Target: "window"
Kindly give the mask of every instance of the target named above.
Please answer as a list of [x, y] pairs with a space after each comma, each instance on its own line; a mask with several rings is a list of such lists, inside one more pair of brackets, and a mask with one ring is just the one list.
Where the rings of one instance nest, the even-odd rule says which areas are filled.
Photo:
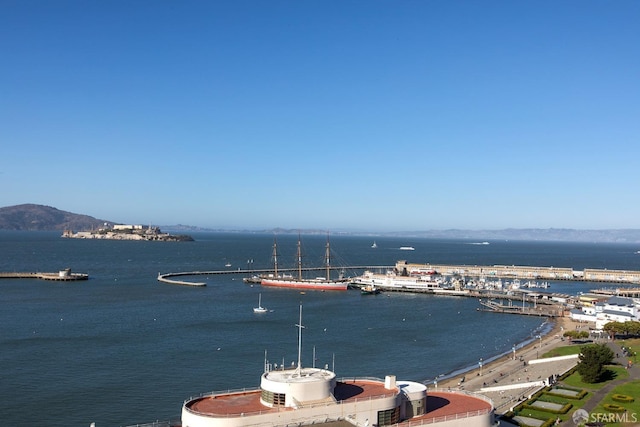
[[274, 393], [267, 390], [261, 390], [261, 399], [265, 402], [271, 404], [275, 406], [285, 406], [286, 394], [282, 393]]
[[379, 426], [395, 424], [399, 422], [399, 407], [398, 407], [387, 410], [378, 412], [378, 424]]

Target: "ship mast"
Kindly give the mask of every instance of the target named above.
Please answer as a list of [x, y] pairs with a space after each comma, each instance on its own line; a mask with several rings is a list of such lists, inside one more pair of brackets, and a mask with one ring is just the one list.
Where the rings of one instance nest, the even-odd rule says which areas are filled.
[[329, 237], [327, 236], [326, 248], [325, 255], [326, 277], [327, 281], [331, 280], [330, 279], [330, 248]]
[[298, 359], [296, 371], [296, 374], [299, 375], [301, 374], [301, 357], [302, 335], [302, 330], [304, 327], [302, 324], [302, 305], [300, 305], [299, 314], [299, 323], [294, 326], [298, 326]]
[[298, 279], [302, 281], [302, 261], [301, 244], [300, 235], [298, 236], [297, 249], [297, 259], [298, 275]]
[[277, 277], [278, 277], [278, 271], [277, 252], [277, 244], [275, 236], [274, 238], [274, 242], [273, 246], [272, 257], [274, 264], [274, 276]]

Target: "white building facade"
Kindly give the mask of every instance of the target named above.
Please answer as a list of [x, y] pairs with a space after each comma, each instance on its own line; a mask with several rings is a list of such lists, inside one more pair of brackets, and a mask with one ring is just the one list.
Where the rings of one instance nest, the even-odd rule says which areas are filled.
[[640, 303], [637, 299], [623, 297], [613, 296], [606, 301], [597, 303], [592, 306], [586, 306], [579, 309], [572, 310], [570, 314], [571, 319], [581, 322], [594, 322], [596, 330], [602, 330], [605, 325], [610, 322], [640, 321]]

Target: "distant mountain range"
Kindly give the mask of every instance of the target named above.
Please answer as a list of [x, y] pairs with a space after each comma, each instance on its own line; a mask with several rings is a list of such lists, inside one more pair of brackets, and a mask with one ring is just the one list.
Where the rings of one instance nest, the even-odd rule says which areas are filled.
[[[497, 240], [560, 241], [597, 242], [640, 243], [640, 229], [587, 230], [569, 229], [530, 229], [476, 230], [467, 230], [459, 229], [389, 232], [341, 231], [331, 231], [332, 235], [354, 235], [428, 238], [461, 239], [484, 241]], [[66, 230], [81, 231], [88, 231], [103, 227], [105, 223], [112, 225], [117, 223], [112, 221], [97, 219], [91, 216], [62, 211], [53, 207], [34, 204], [24, 204], [0, 208], [0, 230], [51, 231], [62, 231]], [[250, 229], [240, 230], [218, 229], [211, 229], [185, 225], [165, 225], [160, 227], [166, 231], [195, 232], [236, 232], [241, 233], [312, 234], [326, 234], [327, 230], [313, 229], [302, 230], [281, 228], [260, 230]]]
[[436, 230], [394, 233], [385, 233], [385, 235], [412, 236], [424, 238], [434, 238], [461, 239], [481, 241], [510, 240], [543, 241], [603, 242], [618, 243], [640, 243], [640, 229], [583, 230], [577, 229], [538, 229], [533, 228], [529, 229], [474, 230], [449, 229], [447, 230]]

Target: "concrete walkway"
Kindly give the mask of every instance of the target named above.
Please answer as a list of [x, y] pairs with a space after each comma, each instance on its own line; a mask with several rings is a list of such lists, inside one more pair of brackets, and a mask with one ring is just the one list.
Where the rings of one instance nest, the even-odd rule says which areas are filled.
[[497, 414], [506, 413], [520, 401], [544, 387], [544, 382], [550, 377], [563, 374], [577, 364], [577, 358], [547, 361], [540, 363], [530, 363], [549, 350], [560, 345], [570, 345], [565, 341], [561, 341], [560, 336], [552, 335], [546, 337], [527, 348], [516, 351], [515, 356], [511, 354], [481, 369], [476, 369], [444, 384], [438, 386], [438, 389], [459, 389], [479, 393], [493, 400]]
[[[578, 329], [581, 325], [576, 326], [567, 319], [559, 319], [558, 330], [527, 347], [516, 352], [515, 356], [511, 354], [495, 361], [482, 368], [478, 368], [454, 378], [448, 379], [437, 385], [436, 389], [443, 390], [464, 390], [481, 394], [493, 400], [497, 414], [503, 414], [545, 386], [541, 383], [552, 376], [564, 374], [578, 363], [578, 359], [551, 358], [552, 362], [535, 363], [539, 356], [556, 347], [568, 345], [577, 345], [560, 339], [561, 331], [565, 329]], [[582, 408], [588, 412], [592, 411], [612, 389], [625, 382], [640, 379], [640, 367], [634, 364], [629, 369], [629, 378], [613, 380], [599, 390], [595, 391]], [[614, 363], [623, 366], [627, 366], [628, 358], [622, 356], [622, 350], [616, 341], [607, 341], [606, 343], [618, 357], [614, 359]], [[566, 427], [575, 427], [574, 422], [570, 419], [561, 424]]]

